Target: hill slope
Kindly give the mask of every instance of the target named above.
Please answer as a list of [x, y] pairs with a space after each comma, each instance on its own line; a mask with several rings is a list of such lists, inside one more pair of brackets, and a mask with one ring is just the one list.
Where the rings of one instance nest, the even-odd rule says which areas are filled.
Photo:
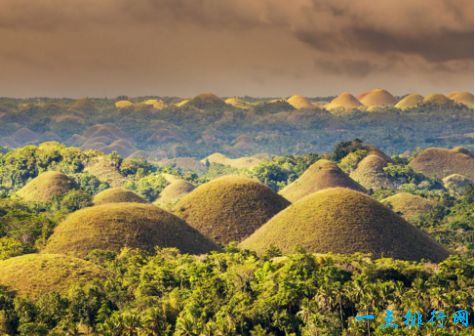
[[365, 192], [365, 189], [360, 185], [354, 181], [339, 168], [336, 163], [328, 160], [321, 159], [308, 168], [298, 179], [284, 188], [279, 193], [289, 201], [294, 202], [312, 193], [323, 189], [335, 187], [343, 187]]
[[29, 297], [37, 297], [41, 295], [56, 292], [64, 292], [73, 285], [82, 285], [91, 280], [105, 277], [105, 272], [98, 266], [90, 262], [73, 257], [56, 254], [28, 254], [0, 261], [0, 285], [5, 286], [16, 291], [21, 295]]
[[361, 160], [354, 171], [350, 173], [350, 177], [364, 187], [369, 190], [370, 189], [376, 190], [381, 188], [390, 189], [394, 187], [392, 182], [388, 175], [384, 172], [383, 168], [386, 166], [389, 161], [380, 155], [374, 154], [370, 154]]
[[165, 209], [169, 209], [173, 207], [179, 200], [189, 193], [195, 189], [194, 185], [184, 180], [177, 179], [164, 188], [160, 194], [159, 198], [153, 203]]
[[334, 188], [323, 190], [313, 194], [295, 203], [275, 216], [239, 245], [263, 254], [270, 246], [275, 246], [285, 253], [290, 252], [297, 246], [301, 246], [312, 252], [323, 253], [331, 252], [348, 254], [358, 252], [372, 253], [376, 257], [383, 255], [399, 259], [418, 260], [425, 258], [437, 262], [442, 260], [448, 256], [448, 252], [428, 236], [413, 226], [384, 206], [365, 194], [344, 188]]
[[177, 217], [153, 205], [136, 203], [111, 203], [82, 209], [71, 214], [56, 227], [43, 252], [48, 253], [60, 253], [69, 254], [80, 257], [85, 257], [92, 249], [101, 249], [117, 251], [124, 247], [140, 248], [151, 251], [157, 246], [164, 247], [176, 247], [184, 253], [198, 254], [208, 252], [217, 248], [214, 244]]
[[240, 241], [248, 236], [269, 219], [288, 205], [288, 201], [275, 193], [268, 187], [256, 181], [247, 178], [234, 176], [226, 176], [207, 183], [200, 186], [180, 200], [175, 207], [175, 213], [206, 236], [222, 244], [226, 244], [232, 241]]

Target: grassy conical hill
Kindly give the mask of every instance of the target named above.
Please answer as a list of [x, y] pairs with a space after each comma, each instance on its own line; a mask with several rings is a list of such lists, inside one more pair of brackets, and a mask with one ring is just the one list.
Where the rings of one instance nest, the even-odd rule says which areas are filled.
[[450, 104], [451, 102], [451, 100], [449, 98], [442, 94], [432, 94], [425, 96], [423, 102], [424, 104], [443, 105]]
[[449, 95], [448, 97], [456, 103], [464, 105], [468, 107], [473, 108], [474, 104], [474, 97], [472, 93], [466, 92], [456, 92], [454, 93]]
[[111, 203], [82, 209], [71, 214], [56, 227], [43, 252], [48, 253], [60, 253], [83, 257], [93, 250], [98, 249], [117, 251], [124, 247], [138, 248], [153, 251], [156, 246], [165, 247], [176, 247], [184, 253], [198, 254], [208, 252], [217, 248], [212, 242], [177, 217], [151, 204], [131, 203]]
[[49, 202], [55, 197], [59, 197], [65, 194], [71, 190], [77, 188], [77, 186], [73, 179], [62, 173], [54, 171], [48, 171], [41, 174], [29, 182], [21, 189], [17, 193], [17, 195], [26, 201], [33, 202]]
[[310, 109], [314, 108], [314, 107], [310, 100], [307, 98], [303, 96], [298, 95], [294, 95], [287, 99], [287, 102], [291, 105], [296, 109]]
[[367, 189], [377, 190], [382, 188], [387, 189], [393, 188], [394, 186], [390, 177], [385, 173], [383, 168], [390, 162], [383, 157], [379, 155], [374, 154], [370, 154], [360, 161], [357, 166], [355, 170], [350, 173], [350, 177], [361, 185]]
[[110, 188], [103, 191], [94, 196], [93, 201], [94, 205], [98, 205], [110, 203], [133, 202], [138, 203], [147, 203], [147, 201], [138, 195], [134, 192], [120, 187]]
[[343, 187], [365, 192], [364, 188], [354, 181], [347, 175], [332, 161], [322, 159], [316, 162], [305, 171], [297, 180], [290, 184], [280, 191], [280, 194], [288, 200], [294, 202], [310, 194], [323, 189], [335, 187]]
[[273, 192], [270, 188], [258, 182], [248, 178], [233, 176], [225, 176], [202, 185], [181, 199], [175, 206], [175, 212], [187, 222], [206, 236], [222, 244], [226, 244], [232, 241], [240, 241], [249, 235], [270, 218], [283, 209], [289, 204], [287, 200]]
[[46, 294], [56, 292], [65, 292], [73, 285], [83, 285], [92, 280], [104, 278], [106, 273], [98, 266], [90, 262], [73, 257], [56, 254], [28, 254], [0, 261], [0, 286], [4, 286], [18, 292], [20, 295], [28, 297], [37, 297]]
[[329, 103], [324, 107], [328, 110], [350, 110], [358, 108], [363, 104], [351, 94], [347, 92], [343, 92], [335, 98]]
[[178, 180], [171, 182], [168, 186], [164, 188], [160, 194], [160, 197], [153, 203], [165, 209], [169, 209], [173, 207], [176, 203], [186, 195], [195, 189], [194, 185], [184, 180]]
[[459, 149], [451, 150], [444, 148], [431, 147], [423, 150], [417, 154], [409, 164], [415, 171], [420, 172], [430, 177], [436, 177], [441, 179], [452, 174], [460, 174], [468, 177], [473, 181], [474, 174], [473, 169], [474, 162], [471, 156], [461, 152]]
[[417, 219], [418, 216], [429, 212], [433, 207], [435, 205], [433, 201], [430, 200], [417, 195], [414, 195], [406, 192], [402, 192], [386, 198], [382, 200], [382, 204], [388, 204], [394, 212], [400, 213], [406, 220], [411, 221]]
[[392, 106], [397, 102], [395, 98], [387, 91], [383, 89], [374, 89], [362, 97], [360, 100], [362, 104], [368, 107], [377, 107]]
[[279, 248], [284, 253], [292, 252], [298, 245], [311, 252], [322, 253], [336, 253], [349, 254], [358, 252], [372, 253], [374, 257], [386, 256], [401, 259], [414, 260], [427, 259], [437, 262], [443, 260], [448, 256], [448, 252], [428, 236], [383, 205], [365, 194], [347, 188], [332, 188], [317, 192], [306, 197], [295, 203], [275, 216], [239, 245], [243, 248], [250, 249], [262, 254], [272, 246]]
[[154, 109], [161, 110], [165, 108], [166, 106], [166, 105], [163, 100], [157, 99], [150, 99], [146, 100], [142, 103], [145, 105], [153, 107]]
[[129, 108], [133, 106], [133, 103], [128, 100], [120, 100], [115, 102], [115, 107], [119, 109], [125, 108]]
[[101, 181], [109, 183], [113, 187], [118, 187], [124, 185], [127, 181], [125, 177], [121, 175], [114, 163], [111, 159], [105, 156], [100, 156], [92, 159], [87, 163], [84, 170], [97, 178]]
[[201, 110], [210, 109], [223, 108], [227, 106], [227, 104], [220, 98], [212, 93], [203, 93], [193, 98], [184, 104], [183, 106], [189, 106], [194, 107]]
[[412, 108], [422, 104], [424, 98], [422, 95], [416, 94], [409, 94], [400, 100], [395, 106], [397, 108], [403, 110]]

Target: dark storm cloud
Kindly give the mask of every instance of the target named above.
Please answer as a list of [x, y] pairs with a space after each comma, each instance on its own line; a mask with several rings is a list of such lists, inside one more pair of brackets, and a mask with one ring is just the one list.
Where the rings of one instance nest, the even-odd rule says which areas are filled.
[[[400, 91], [406, 83], [397, 78], [412, 76], [413, 86], [441, 87], [455, 83], [471, 84], [473, 64], [473, 1], [467, 0], [357, 0], [128, 0], [0, 0], [0, 71], [0, 91], [17, 90], [20, 95], [33, 93], [38, 87], [38, 77], [47, 70], [49, 77], [43, 88], [46, 94], [83, 94], [94, 94], [95, 90], [108, 94], [127, 91], [149, 93], [159, 90], [166, 93], [183, 94], [216, 88], [227, 94], [241, 94], [234, 90], [245, 87], [255, 94], [301, 91], [311, 83], [325, 79], [324, 90], [348, 90], [362, 86], [356, 79], [363, 78], [383, 86], [387, 83]], [[254, 69], [267, 69], [256, 74]], [[258, 87], [255, 80], [256, 75], [260, 78]], [[433, 80], [443, 76], [444, 81]]]

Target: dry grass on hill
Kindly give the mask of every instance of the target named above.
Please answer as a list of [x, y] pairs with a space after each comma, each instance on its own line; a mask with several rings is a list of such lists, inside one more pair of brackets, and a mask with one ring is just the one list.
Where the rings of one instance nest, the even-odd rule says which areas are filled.
[[66, 292], [72, 285], [81, 286], [89, 281], [105, 277], [105, 272], [98, 266], [90, 262], [73, 257], [56, 254], [29, 254], [11, 258], [0, 262], [0, 285], [15, 290], [21, 295], [28, 297], [37, 297], [41, 295], [56, 292]]
[[302, 247], [311, 252], [320, 253], [336, 253], [349, 254], [358, 252], [372, 253], [374, 257], [384, 256], [399, 259], [415, 260], [426, 259], [437, 262], [443, 260], [448, 256], [448, 252], [428, 236], [383, 205], [365, 194], [345, 188], [333, 188], [323, 190], [310, 195], [293, 204], [275, 216], [239, 245], [243, 248], [253, 250], [261, 254], [273, 246], [278, 248], [285, 253], [291, 252], [298, 246]]
[[179, 218], [151, 204], [131, 203], [110, 203], [82, 209], [71, 214], [56, 227], [43, 252], [48, 253], [60, 253], [83, 257], [93, 250], [98, 249], [117, 251], [124, 247], [139, 248], [151, 251], [156, 247], [176, 247], [184, 253], [199, 254], [208, 252], [217, 248], [213, 243]]
[[103, 191], [95, 195], [92, 202], [96, 205], [111, 203], [129, 202], [142, 203], [147, 203], [147, 201], [138, 195], [134, 192], [121, 187], [114, 188], [110, 188]]
[[40, 174], [35, 178], [29, 182], [21, 189], [17, 193], [17, 195], [26, 201], [31, 202], [39, 202], [39, 203], [51, 201], [54, 197], [62, 196], [71, 190], [76, 189], [77, 186], [73, 179], [62, 173], [54, 171], [49, 171]]
[[275, 193], [268, 187], [254, 180], [248, 178], [232, 176], [226, 176], [214, 180], [200, 186], [180, 200], [175, 207], [175, 213], [206, 236], [221, 244], [226, 244], [232, 241], [240, 241], [248, 236], [269, 219], [288, 205], [288, 201]]
[[389, 204], [392, 210], [397, 213], [401, 213], [402, 217], [409, 221], [416, 220], [418, 216], [428, 213], [434, 206], [435, 202], [426, 198], [416, 195], [411, 194], [406, 192], [402, 192], [386, 198], [381, 201], [384, 204]]

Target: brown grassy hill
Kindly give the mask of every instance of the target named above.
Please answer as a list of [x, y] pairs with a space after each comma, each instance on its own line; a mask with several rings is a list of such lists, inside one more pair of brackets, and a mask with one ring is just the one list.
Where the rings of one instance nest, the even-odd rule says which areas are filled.
[[389, 176], [385, 173], [383, 169], [389, 161], [383, 157], [379, 155], [374, 154], [370, 154], [360, 161], [357, 166], [355, 170], [350, 173], [350, 177], [364, 187], [369, 190], [370, 189], [375, 190], [383, 188], [388, 189], [395, 188]]
[[82, 209], [71, 214], [56, 227], [43, 252], [48, 253], [60, 253], [83, 257], [87, 255], [92, 249], [101, 249], [117, 251], [124, 247], [139, 248], [151, 251], [157, 246], [164, 247], [176, 247], [184, 253], [201, 254], [217, 248], [214, 244], [179, 218], [151, 204], [131, 203], [110, 203]]
[[453, 148], [452, 151], [465, 154], [473, 158], [474, 156], [474, 155], [471, 151], [466, 148], [462, 146], [457, 146]]
[[336, 163], [325, 159], [321, 159], [308, 168], [298, 179], [284, 188], [278, 193], [293, 203], [310, 194], [323, 189], [335, 187], [343, 187], [365, 192], [364, 188], [354, 181], [339, 168]]
[[269, 187], [248, 178], [233, 176], [226, 176], [214, 180], [200, 186], [180, 200], [175, 207], [175, 213], [206, 236], [222, 244], [226, 244], [232, 241], [240, 241], [251, 234], [256, 229], [274, 215], [283, 209], [289, 204], [287, 200], [273, 192]]
[[473, 163], [474, 165], [473, 157], [459, 151], [459, 149], [455, 150], [451, 150], [444, 148], [431, 147], [423, 150], [417, 154], [409, 164], [415, 171], [420, 172], [431, 177], [436, 177], [441, 179], [452, 174], [460, 174], [468, 177], [473, 181], [474, 172], [473, 171]]
[[351, 94], [347, 92], [343, 92], [335, 98], [329, 103], [324, 107], [328, 110], [350, 110], [358, 108], [362, 106], [362, 103], [352, 95]]
[[113, 125], [107, 124], [97, 124], [95, 125], [90, 127], [81, 135], [88, 139], [93, 138], [104, 136], [110, 139], [125, 138], [126, 136], [124, 132], [117, 127]]
[[72, 285], [81, 286], [92, 280], [105, 277], [105, 272], [98, 266], [90, 262], [73, 257], [56, 254], [28, 254], [0, 261], [0, 285], [16, 291], [21, 295], [28, 297], [35, 297], [54, 292], [66, 292]]
[[397, 108], [403, 110], [412, 108], [422, 104], [424, 98], [422, 95], [416, 94], [409, 94], [400, 100], [395, 106]]
[[48, 171], [38, 175], [38, 176], [29, 182], [21, 189], [17, 193], [17, 195], [26, 201], [33, 202], [49, 202], [55, 197], [61, 196], [73, 189], [77, 188], [77, 186], [73, 179], [62, 173], [54, 171]]
[[473, 183], [468, 177], [458, 174], [452, 174], [448, 176], [443, 178], [444, 187], [448, 190], [451, 195], [458, 195], [462, 194], [469, 185], [473, 184]]
[[103, 191], [95, 195], [92, 202], [96, 205], [111, 203], [131, 202], [142, 203], [147, 203], [147, 201], [138, 195], [134, 192], [120, 187], [110, 188]]
[[367, 107], [376, 107], [393, 106], [397, 102], [395, 98], [387, 91], [383, 89], [374, 89], [360, 99], [360, 102]]
[[425, 104], [444, 105], [452, 103], [451, 102], [451, 100], [446, 96], [442, 94], [432, 94], [425, 96], [423, 102]]
[[121, 175], [111, 160], [107, 157], [103, 156], [99, 156], [90, 160], [86, 165], [84, 170], [90, 174], [93, 175], [101, 181], [109, 183], [111, 187], [116, 187], [123, 186], [127, 181], [125, 177]]
[[409, 221], [415, 220], [418, 216], [426, 213], [430, 211], [433, 207], [435, 205], [433, 201], [420, 196], [411, 194], [406, 192], [402, 192], [386, 198], [381, 201], [384, 204], [389, 204], [391, 208], [394, 212], [400, 213], [402, 217]]
[[166, 187], [161, 191], [159, 198], [153, 203], [165, 209], [170, 209], [181, 199], [186, 195], [195, 189], [195, 186], [187, 181], [178, 179], [178, 180], [172, 182]]
[[448, 252], [428, 236], [383, 205], [365, 194], [347, 188], [333, 188], [323, 190], [310, 195], [293, 204], [275, 216], [239, 245], [243, 248], [250, 249], [262, 254], [271, 246], [275, 246], [285, 253], [293, 251], [296, 246], [301, 246], [311, 252], [322, 253], [330, 252], [348, 254], [357, 252], [372, 253], [374, 257], [384, 256], [400, 259], [414, 260], [427, 259], [437, 262], [443, 260], [448, 256]]
[[297, 110], [302, 109], [313, 109], [314, 107], [310, 100], [307, 98], [303, 96], [299, 95], [293, 95], [287, 99], [287, 102]]
[[203, 93], [193, 98], [181, 106], [187, 106], [194, 107], [201, 110], [212, 109], [216, 109], [225, 108], [227, 105], [222, 99], [212, 93]]
[[448, 97], [456, 103], [464, 105], [468, 107], [473, 108], [474, 104], [474, 97], [472, 93], [466, 92], [455, 92], [453, 93], [448, 95]]
[[171, 159], [165, 159], [155, 162], [158, 166], [170, 166], [188, 171], [193, 171], [200, 174], [206, 172], [206, 166], [196, 158], [188, 157], [178, 157]]

